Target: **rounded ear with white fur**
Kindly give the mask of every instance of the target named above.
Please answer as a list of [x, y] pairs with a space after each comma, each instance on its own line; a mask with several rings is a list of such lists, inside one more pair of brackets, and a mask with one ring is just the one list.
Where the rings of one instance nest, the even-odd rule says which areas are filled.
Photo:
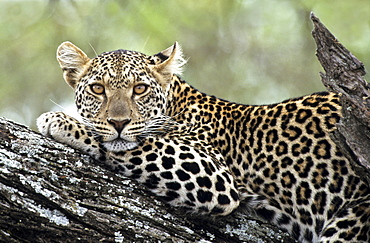
[[75, 89], [80, 79], [83, 74], [87, 69], [91, 60], [84, 52], [72, 43], [67, 41], [62, 43], [57, 50], [57, 59], [63, 71], [63, 75], [66, 82], [74, 89]]
[[153, 70], [160, 74], [163, 78], [164, 83], [162, 84], [165, 88], [168, 85], [171, 79], [173, 74], [181, 75], [183, 68], [183, 67], [186, 62], [187, 61], [183, 58], [183, 54], [180, 45], [176, 42], [172, 46], [152, 56], [152, 60], [156, 63], [152, 65]]

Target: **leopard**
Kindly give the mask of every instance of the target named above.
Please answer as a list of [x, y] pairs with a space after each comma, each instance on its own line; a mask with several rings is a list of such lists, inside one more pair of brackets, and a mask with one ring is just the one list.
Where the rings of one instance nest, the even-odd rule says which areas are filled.
[[199, 91], [181, 78], [185, 60], [181, 47], [177, 42], [165, 50], [153, 55], [122, 49], [103, 53], [91, 59], [79, 48], [68, 41], [61, 44], [57, 50], [57, 59], [63, 72], [64, 79], [75, 92], [75, 102], [80, 118], [74, 118], [62, 112], [46, 112], [37, 119], [37, 126], [41, 134], [86, 153], [101, 163], [106, 165], [114, 172], [137, 181], [170, 206], [182, 208], [185, 213], [217, 217], [229, 215], [242, 208], [279, 227], [300, 242], [370, 242], [370, 189], [368, 183], [356, 174], [349, 160], [330, 135], [342, 117], [342, 108], [339, 95], [331, 92], [319, 92], [269, 105], [246, 105], [228, 101]]

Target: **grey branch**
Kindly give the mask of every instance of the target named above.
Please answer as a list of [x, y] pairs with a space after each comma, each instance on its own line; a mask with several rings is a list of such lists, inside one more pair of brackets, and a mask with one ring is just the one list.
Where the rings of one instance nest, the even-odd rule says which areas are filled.
[[236, 212], [229, 216], [215, 219], [187, 215], [179, 209], [170, 208], [148, 192], [145, 188], [134, 181], [113, 173], [102, 165], [76, 150], [42, 136], [26, 127], [0, 117], [0, 242], [134, 242], [268, 242], [293, 242], [288, 235], [282, 232], [275, 227], [251, 217], [242, 212]]

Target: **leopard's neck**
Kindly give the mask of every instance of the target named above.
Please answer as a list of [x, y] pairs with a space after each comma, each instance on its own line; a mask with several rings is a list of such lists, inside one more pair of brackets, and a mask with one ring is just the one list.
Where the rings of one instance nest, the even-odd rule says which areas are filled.
[[190, 124], [193, 128], [192, 133], [198, 140], [202, 140], [220, 151], [224, 155], [233, 152], [234, 148], [230, 147], [233, 134], [240, 132], [239, 129], [242, 125], [241, 123], [248, 119], [248, 114], [259, 106], [244, 105], [231, 102], [203, 93], [194, 88], [183, 80], [177, 77], [176, 76], [172, 83], [167, 108], [167, 115], [179, 122], [183, 124]]

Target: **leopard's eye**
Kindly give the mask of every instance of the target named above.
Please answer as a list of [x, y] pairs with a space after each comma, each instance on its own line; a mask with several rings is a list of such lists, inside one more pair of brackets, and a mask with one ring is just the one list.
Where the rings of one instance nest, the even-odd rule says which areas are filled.
[[134, 86], [134, 90], [133, 90], [136, 95], [138, 95], [143, 94], [146, 90], [147, 92], [148, 86], [143, 84], [139, 84], [139, 85]]
[[91, 87], [92, 92], [94, 92], [96, 94], [103, 94], [105, 90], [104, 88], [105, 87], [99, 84], [95, 84], [91, 85]]

